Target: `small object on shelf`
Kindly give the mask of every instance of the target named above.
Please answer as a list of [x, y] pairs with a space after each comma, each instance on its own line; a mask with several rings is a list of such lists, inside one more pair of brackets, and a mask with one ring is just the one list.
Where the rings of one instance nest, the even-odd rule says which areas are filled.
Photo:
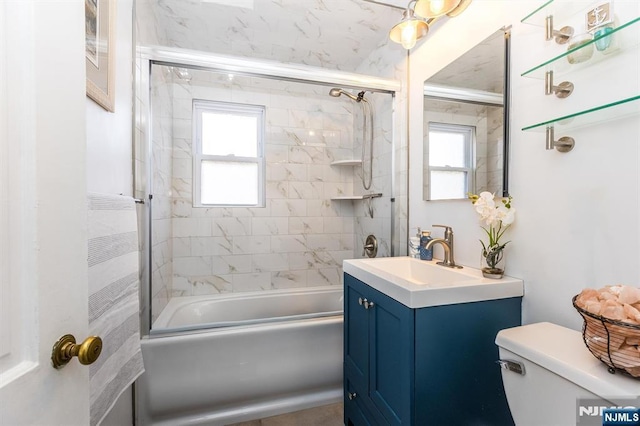
[[594, 32], [595, 43], [596, 51], [603, 52], [610, 48], [612, 44], [613, 35], [610, 35], [614, 30], [613, 26], [605, 26], [598, 29]]
[[422, 231], [422, 234], [420, 238], [420, 247], [419, 249], [420, 259], [430, 261], [433, 259], [433, 248], [426, 249], [427, 244], [433, 239], [430, 235], [430, 231]]
[[593, 37], [590, 33], [583, 33], [571, 37], [569, 42], [567, 60], [571, 64], [577, 64], [589, 60], [593, 55], [594, 48], [592, 43]]
[[600, 52], [604, 52], [612, 46], [613, 36], [609, 34], [614, 33], [614, 17], [611, 2], [606, 2], [595, 7], [588, 11], [586, 17], [586, 21], [587, 31], [592, 34], [595, 41], [595, 48]]
[[[595, 34], [590, 44], [596, 44], [606, 39], [610, 41], [610, 45], [604, 51], [600, 51], [601, 55], [593, 55], [590, 61], [574, 65], [570, 65], [566, 58], [568, 55], [574, 53], [567, 50], [546, 61], [531, 68], [521, 74], [524, 77], [539, 79], [544, 80], [546, 72], [550, 70], [554, 71], [556, 77], [563, 75], [568, 72], [573, 72], [585, 66], [592, 66], [599, 61], [607, 59], [610, 55], [622, 50], [635, 49], [640, 42], [637, 31], [638, 25], [640, 25], [640, 17], [636, 17], [618, 26], [610, 27], [602, 32], [597, 36]], [[592, 47], [587, 44], [582, 44], [581, 49]]]
[[612, 4], [609, 2], [605, 2], [589, 10], [586, 15], [586, 27], [587, 31], [592, 32], [596, 29], [606, 25], [613, 24], [614, 18], [612, 7]]

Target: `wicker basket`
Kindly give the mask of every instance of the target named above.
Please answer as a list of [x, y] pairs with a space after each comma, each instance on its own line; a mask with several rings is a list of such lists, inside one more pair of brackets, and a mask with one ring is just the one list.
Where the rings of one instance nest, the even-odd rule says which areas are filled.
[[640, 326], [620, 321], [612, 320], [602, 316], [593, 314], [576, 305], [577, 295], [572, 300], [573, 305], [584, 319], [583, 334], [583, 339], [590, 352], [597, 358], [609, 367], [609, 372], [614, 373], [618, 371], [640, 380], [640, 353], [635, 346], [624, 346], [625, 351], [620, 349], [628, 338], [635, 339], [640, 339]]

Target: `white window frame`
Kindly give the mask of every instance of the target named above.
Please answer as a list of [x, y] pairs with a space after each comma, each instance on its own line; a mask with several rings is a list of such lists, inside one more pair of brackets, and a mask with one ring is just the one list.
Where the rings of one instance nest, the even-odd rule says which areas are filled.
[[[265, 168], [265, 106], [233, 103], [198, 99], [193, 99], [193, 106], [193, 203], [194, 207], [265, 207], [266, 175]], [[258, 187], [258, 199], [256, 204], [202, 204], [201, 197], [202, 164], [205, 161], [210, 161], [236, 163], [253, 163], [258, 165], [258, 178], [256, 183]], [[244, 157], [232, 155], [221, 156], [217, 155], [204, 155], [202, 148], [202, 116], [203, 112], [214, 112], [255, 117], [257, 118], [257, 157]]]
[[[432, 165], [428, 157], [429, 177], [430, 184], [429, 187], [429, 199], [433, 200], [431, 181], [432, 183], [431, 174], [433, 171], [466, 172], [466, 192], [471, 191], [475, 187], [474, 183], [475, 179], [475, 164], [474, 160], [475, 156], [474, 152], [476, 132], [476, 127], [474, 126], [446, 123], [428, 122], [428, 131], [429, 135], [434, 131], [445, 133], [455, 133], [464, 135], [464, 155], [466, 167], [440, 166], [436, 166]], [[432, 139], [429, 136], [429, 141]]]

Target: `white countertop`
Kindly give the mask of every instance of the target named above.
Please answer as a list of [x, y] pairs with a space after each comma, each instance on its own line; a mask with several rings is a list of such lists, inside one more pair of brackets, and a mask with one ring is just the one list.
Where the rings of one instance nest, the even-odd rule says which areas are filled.
[[342, 263], [344, 272], [362, 281], [368, 285], [405, 305], [410, 308], [418, 308], [463, 303], [509, 298], [523, 296], [524, 292], [523, 280], [506, 276], [501, 279], [488, 279], [483, 277], [481, 270], [464, 266], [463, 270], [436, 265], [436, 261], [425, 261], [408, 257], [389, 257], [382, 258], [346, 260]]

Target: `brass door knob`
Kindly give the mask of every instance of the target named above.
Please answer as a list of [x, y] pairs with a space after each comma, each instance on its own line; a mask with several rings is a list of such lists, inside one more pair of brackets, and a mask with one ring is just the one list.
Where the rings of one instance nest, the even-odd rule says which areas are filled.
[[80, 345], [76, 344], [76, 338], [72, 335], [68, 334], [63, 336], [54, 344], [51, 357], [54, 368], [58, 369], [63, 367], [76, 355], [80, 363], [84, 365], [89, 365], [97, 360], [102, 350], [102, 341], [100, 337], [96, 336], [91, 336], [84, 340]]

